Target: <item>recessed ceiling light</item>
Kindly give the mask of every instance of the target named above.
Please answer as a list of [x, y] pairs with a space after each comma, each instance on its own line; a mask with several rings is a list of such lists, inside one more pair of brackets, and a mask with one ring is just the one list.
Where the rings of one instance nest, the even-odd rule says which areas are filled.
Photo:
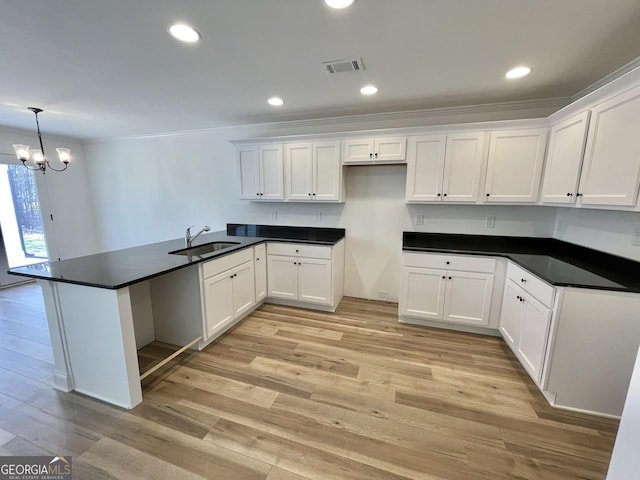
[[268, 99], [268, 103], [273, 106], [281, 106], [284, 104], [284, 100], [278, 97], [273, 97]]
[[354, 0], [324, 0], [325, 4], [330, 7], [336, 9], [341, 9], [345, 8], [349, 6], [353, 3]]
[[183, 24], [173, 24], [169, 29], [169, 33], [175, 38], [179, 40], [184, 42], [191, 43], [197, 42], [200, 38], [200, 34], [196, 30], [190, 26]]
[[366, 85], [360, 89], [360, 93], [363, 95], [373, 95], [377, 93], [378, 92], [378, 88], [372, 85]]
[[514, 68], [513, 68], [506, 73], [505, 77], [509, 79], [514, 79], [523, 77], [527, 75], [531, 72], [531, 68], [526, 66], [519, 66]]

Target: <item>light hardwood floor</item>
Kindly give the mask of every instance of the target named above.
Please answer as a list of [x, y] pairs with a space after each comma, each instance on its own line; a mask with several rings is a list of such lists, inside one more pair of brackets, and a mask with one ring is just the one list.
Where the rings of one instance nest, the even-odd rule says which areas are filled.
[[[398, 324], [395, 304], [345, 298], [335, 315], [266, 304], [205, 351], [189, 353], [144, 381], [144, 402], [129, 412], [74, 393], [62, 394], [49, 386], [53, 365], [39, 287], [29, 285], [0, 290], [0, 455], [72, 455], [75, 479], [231, 479], [235, 480], [374, 479], [605, 479], [618, 422], [551, 409], [501, 339]], [[140, 365], [144, 370], [174, 347], [156, 343], [140, 351]]]

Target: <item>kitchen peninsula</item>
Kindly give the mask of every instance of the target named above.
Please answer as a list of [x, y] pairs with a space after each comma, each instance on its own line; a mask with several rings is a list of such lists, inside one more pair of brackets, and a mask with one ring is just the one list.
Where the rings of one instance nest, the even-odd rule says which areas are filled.
[[[172, 253], [185, 249], [184, 238], [93, 255], [14, 268], [9, 273], [37, 279], [42, 288], [55, 363], [53, 387], [66, 392], [73, 390], [125, 408], [132, 408], [142, 401], [141, 379], [136, 350], [155, 340], [190, 348], [202, 348], [240, 320], [269, 297], [275, 302], [306, 306], [330, 311], [335, 309], [343, 295], [344, 249], [345, 229], [228, 224], [227, 230], [202, 235], [192, 247], [218, 242], [225, 244], [223, 249], [192, 256]], [[291, 273], [293, 266], [304, 287], [293, 285], [295, 291], [290, 291], [288, 283], [278, 289], [266, 288], [266, 261], [273, 261], [273, 272]], [[279, 285], [277, 276], [272, 284]]]

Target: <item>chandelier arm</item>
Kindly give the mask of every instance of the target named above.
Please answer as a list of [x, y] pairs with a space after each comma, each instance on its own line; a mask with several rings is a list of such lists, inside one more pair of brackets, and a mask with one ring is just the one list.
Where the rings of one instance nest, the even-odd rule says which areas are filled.
[[39, 166], [35, 168], [31, 167], [23, 161], [22, 164], [23, 166], [29, 170], [36, 171], [45, 171], [40, 167]]
[[47, 166], [52, 170], [57, 172], [61, 172], [66, 170], [68, 166], [68, 163], [66, 163], [64, 164], [64, 168], [60, 169], [57, 169], [51, 166], [50, 162], [47, 162]]

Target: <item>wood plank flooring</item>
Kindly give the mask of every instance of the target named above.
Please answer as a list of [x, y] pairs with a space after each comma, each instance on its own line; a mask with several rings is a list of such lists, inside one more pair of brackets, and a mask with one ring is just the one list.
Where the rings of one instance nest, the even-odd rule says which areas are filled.
[[[49, 386], [53, 366], [39, 286], [26, 285], [0, 291], [0, 455], [72, 454], [75, 479], [213, 479], [256, 480], [399, 479], [605, 479], [618, 422], [551, 409], [500, 338], [398, 324], [395, 304], [345, 298], [335, 315], [266, 304], [204, 351], [188, 353], [144, 381], [144, 402], [129, 412], [80, 395], [58, 393]], [[141, 369], [146, 369], [176, 347], [154, 342], [139, 352]]]

